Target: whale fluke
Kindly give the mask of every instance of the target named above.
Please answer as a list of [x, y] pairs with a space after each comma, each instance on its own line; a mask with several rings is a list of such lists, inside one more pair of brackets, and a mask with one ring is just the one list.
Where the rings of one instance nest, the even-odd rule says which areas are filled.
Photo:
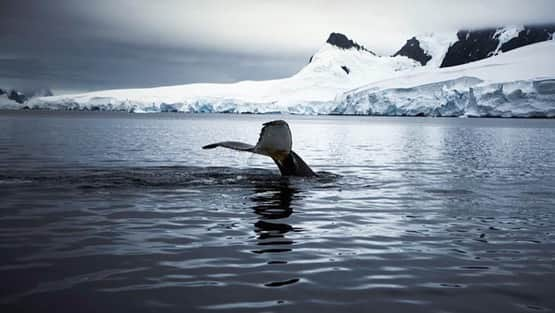
[[303, 161], [301, 157], [297, 155], [294, 151], [290, 151], [287, 157], [283, 160], [278, 160], [273, 158], [275, 162], [280, 170], [281, 174], [285, 176], [295, 176], [310, 177], [317, 176], [307, 164]]
[[240, 142], [234, 141], [223, 141], [225, 142], [220, 142], [207, 145], [202, 147], [204, 149], [213, 149], [218, 147], [222, 147], [231, 149], [239, 151], [253, 152], [255, 147], [255, 146], [248, 144]]
[[253, 146], [249, 144], [235, 141], [225, 141], [211, 144], [201, 147], [204, 149], [212, 149], [220, 147], [259, 154], [271, 157], [277, 165], [280, 171], [283, 176], [295, 176], [310, 177], [317, 176], [307, 164], [303, 161], [301, 157], [292, 150], [292, 142], [291, 133], [288, 124], [282, 120], [278, 120], [264, 123], [257, 144]]

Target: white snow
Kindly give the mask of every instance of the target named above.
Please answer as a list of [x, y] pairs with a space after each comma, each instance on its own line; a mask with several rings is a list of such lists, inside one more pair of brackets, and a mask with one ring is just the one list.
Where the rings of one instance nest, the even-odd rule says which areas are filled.
[[472, 116], [496, 116], [507, 117], [542, 116], [555, 117], [555, 63], [552, 58], [555, 53], [555, 41], [548, 41], [523, 47], [483, 60], [459, 66], [437, 69], [422, 69], [401, 77], [379, 81], [341, 94], [337, 99], [335, 113], [393, 115]]
[[15, 109], [19, 108], [20, 104], [13, 100], [9, 99], [7, 94], [3, 94], [1, 95], [0, 96], [0, 109]]
[[[256, 113], [283, 112], [316, 114], [329, 112], [328, 107], [338, 93], [374, 81], [395, 76], [400, 73], [421, 66], [416, 62], [406, 57], [380, 57], [363, 50], [351, 49], [342, 49], [326, 44], [312, 57], [312, 61], [292, 77], [282, 79], [263, 81], [245, 81], [229, 84], [198, 84], [142, 89], [130, 89], [110, 90], [73, 95], [68, 95], [33, 99], [25, 105], [32, 107], [56, 109], [87, 109], [120, 110], [143, 112], [173, 110], [187, 112], [229, 112], [238, 113], [249, 112]], [[342, 69], [342, 65], [349, 69], [349, 74]]]
[[497, 29], [496, 33], [494, 34], [494, 38], [498, 39], [499, 43], [496, 49], [492, 54], [493, 55], [497, 55], [500, 51], [502, 45], [506, 43], [512, 39], [518, 37], [518, 35], [523, 29], [524, 31], [524, 26], [522, 25], [518, 25], [514, 26], [509, 26]]
[[[513, 50], [487, 59], [459, 66], [439, 68], [437, 64], [422, 67], [419, 63], [405, 57], [379, 57], [365, 51], [353, 49], [342, 49], [326, 44], [313, 56], [312, 61], [296, 74], [288, 78], [264, 81], [245, 81], [229, 84], [194, 84], [143, 89], [130, 89], [110, 90], [71, 95], [36, 98], [15, 107], [92, 110], [121, 110], [133, 112], [158, 112], [163, 111], [249, 113], [335, 114], [427, 115], [440, 116], [546, 116], [555, 117], [555, 41], [548, 41]], [[429, 35], [418, 38], [422, 45], [439, 63], [453, 38]], [[341, 67], [346, 66], [349, 70], [348, 75]], [[8, 107], [0, 103], [1, 108]]]
[[426, 66], [439, 68], [449, 48], [452, 44], [458, 40], [456, 33], [429, 33], [418, 36], [415, 37], [419, 42], [421, 47], [427, 55], [433, 57], [427, 62]]

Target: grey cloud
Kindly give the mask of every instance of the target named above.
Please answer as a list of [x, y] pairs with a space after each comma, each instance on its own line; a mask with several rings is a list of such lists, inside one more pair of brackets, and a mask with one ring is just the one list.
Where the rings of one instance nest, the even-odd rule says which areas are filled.
[[57, 89], [91, 89], [145, 87], [200, 82], [230, 82], [246, 79], [265, 79], [271, 73], [278, 77], [287, 76], [302, 66], [296, 60], [280, 59], [267, 59], [263, 56], [234, 54], [224, 54], [207, 51], [194, 51], [182, 49], [163, 49], [159, 51], [152, 47], [131, 46], [116, 44], [103, 47], [102, 43], [94, 42], [94, 49], [78, 52], [76, 47], [62, 51], [43, 51], [40, 57], [28, 57], [0, 59], [0, 75], [4, 80], [29, 78], [42, 88], [47, 87]]
[[359, 0], [343, 1], [244, 0], [164, 1], [129, 0], [112, 1], [106, 0], [87, 1], [71, 0], [3, 0], [0, 5], [0, 87], [30, 84], [49, 88], [89, 90], [109, 88], [143, 87], [200, 82], [228, 82], [246, 79], [270, 79], [288, 76], [300, 69], [333, 31], [342, 32], [378, 53], [388, 54], [399, 48], [407, 38], [419, 33], [434, 31], [454, 31], [460, 28], [475, 28], [506, 24], [554, 22], [555, 1], [476, 0], [472, 1], [432, 0], [410, 1], [363, 1]]
[[268, 55], [290, 53], [294, 55], [309, 53], [319, 46], [331, 31], [345, 32], [367, 46], [380, 51], [391, 51], [409, 36], [422, 32], [450, 30], [466, 27], [481, 27], [506, 24], [554, 22], [555, 1], [547, 0], [526, 1], [504, 0], [475, 0], [471, 1], [437, 0], [410, 1], [406, 0], [371, 1], [353, 0], [349, 1], [329, 0], [307, 1], [279, 0], [268, 1], [250, 0], [237, 1], [221, 0], [187, 1], [118, 1], [116, 6], [107, 0], [98, 0], [91, 6], [78, 5], [71, 9], [99, 25], [109, 25], [118, 31], [110, 35], [126, 37], [130, 40], [181, 46], [185, 44], [208, 47], [212, 49], [231, 51], [254, 51]]

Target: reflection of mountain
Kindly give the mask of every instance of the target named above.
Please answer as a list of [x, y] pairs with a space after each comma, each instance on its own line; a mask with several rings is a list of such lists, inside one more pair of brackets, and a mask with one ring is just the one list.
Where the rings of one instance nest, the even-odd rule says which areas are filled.
[[256, 195], [252, 198], [255, 204], [253, 208], [255, 213], [259, 216], [259, 220], [254, 224], [256, 233], [258, 234], [258, 240], [257, 245], [264, 246], [263, 249], [252, 251], [256, 253], [263, 253], [284, 252], [291, 251], [290, 245], [294, 243], [284, 235], [292, 231], [298, 231], [289, 224], [283, 221], [292, 215], [293, 211], [291, 207], [291, 203], [295, 195], [299, 191], [289, 186], [287, 182], [283, 182], [277, 185], [257, 185], [255, 188]]

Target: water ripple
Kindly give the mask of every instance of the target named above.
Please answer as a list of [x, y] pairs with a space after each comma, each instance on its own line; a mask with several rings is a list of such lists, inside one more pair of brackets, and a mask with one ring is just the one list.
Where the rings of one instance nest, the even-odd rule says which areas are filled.
[[[220, 310], [234, 312], [320, 311], [325, 312], [385, 311], [408, 312], [554, 311], [553, 293], [555, 237], [555, 174], [554, 127], [539, 121], [512, 122], [426, 119], [415, 121], [348, 118], [343, 120], [291, 117], [295, 135], [295, 149], [320, 173], [318, 179], [282, 178], [269, 160], [226, 151], [213, 155], [201, 151], [202, 144], [227, 135], [247, 141], [258, 131], [261, 117], [240, 116], [215, 126], [216, 117], [149, 119], [123, 116], [102, 121], [88, 117], [73, 119], [39, 117], [34, 123], [0, 123], [0, 143], [8, 153], [0, 155], [0, 272], [3, 282], [0, 302], [6, 312], [59, 310], [93, 312], [112, 310], [135, 312], [198, 312]], [[46, 136], [52, 130], [61, 131], [68, 136]]]

